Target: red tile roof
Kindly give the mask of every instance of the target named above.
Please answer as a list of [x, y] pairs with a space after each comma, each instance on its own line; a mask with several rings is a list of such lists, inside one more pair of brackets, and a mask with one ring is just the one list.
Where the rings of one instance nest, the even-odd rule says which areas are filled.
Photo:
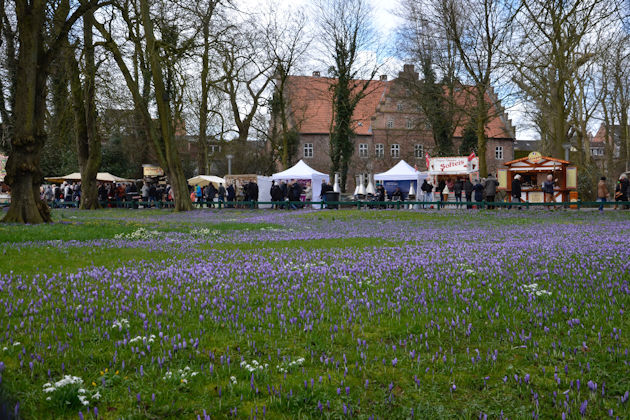
[[[294, 123], [299, 126], [299, 131], [304, 134], [329, 134], [332, 115], [332, 96], [331, 87], [335, 79], [322, 77], [300, 76], [290, 76], [287, 81], [287, 90], [291, 105]], [[355, 120], [353, 127], [357, 135], [371, 135], [371, 119], [376, 113], [376, 109], [380, 101], [388, 94], [389, 88], [394, 81], [387, 81], [375, 80], [370, 82], [364, 97], [357, 106], [354, 113]], [[514, 134], [500, 116], [495, 115], [490, 120], [487, 126], [487, 137], [492, 138], [512, 138]], [[471, 98], [463, 90], [455, 96], [458, 104], [462, 105]], [[461, 137], [464, 131], [466, 120], [462, 119], [454, 134], [455, 137]], [[356, 92], [366, 80], [357, 80]], [[497, 114], [496, 109], [493, 104], [492, 109], [493, 114]]]
[[[290, 76], [287, 84], [294, 121], [301, 133], [318, 134], [329, 134], [332, 117], [332, 94], [331, 87], [336, 79], [321, 77], [297, 76]], [[364, 96], [355, 109], [353, 128], [358, 135], [370, 135], [371, 118], [375, 113], [376, 108], [386, 89], [387, 82], [381, 81], [370, 81]], [[358, 80], [354, 92], [360, 89], [365, 81]]]

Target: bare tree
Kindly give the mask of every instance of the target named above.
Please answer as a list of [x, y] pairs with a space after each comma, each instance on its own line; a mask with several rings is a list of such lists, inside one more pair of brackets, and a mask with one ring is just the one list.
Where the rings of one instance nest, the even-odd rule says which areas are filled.
[[475, 0], [471, 1], [455, 0], [438, 0], [437, 7], [442, 18], [446, 35], [452, 41], [456, 48], [467, 78], [472, 82], [472, 92], [474, 96], [472, 118], [477, 136], [477, 150], [479, 158], [479, 168], [481, 176], [487, 176], [486, 149], [487, 138], [486, 131], [487, 122], [491, 119], [494, 102], [492, 89], [493, 83], [502, 78], [506, 63], [504, 52], [511, 40], [513, 29], [513, 20], [515, 12], [512, 0]]
[[514, 79], [527, 101], [535, 108], [535, 118], [543, 144], [543, 151], [554, 157], [563, 158], [563, 144], [570, 142], [572, 135], [571, 115], [575, 113], [576, 99], [580, 94], [578, 90], [579, 83], [575, 83], [583, 70], [596, 56], [597, 33], [610, 17], [615, 16], [618, 2], [607, 0], [521, 0], [520, 12], [517, 16], [518, 27], [521, 43], [513, 49], [516, 72]]
[[[360, 54], [368, 52], [375, 44], [375, 35], [371, 25], [372, 11], [367, 0], [319, 0], [316, 5], [320, 12], [317, 21], [319, 29], [319, 37], [328, 59], [333, 60], [328, 73], [335, 79], [331, 86], [333, 116], [330, 128], [330, 143], [331, 169], [333, 173], [340, 172], [342, 189], [345, 190], [348, 168], [354, 149], [353, 113], [360, 100], [365, 96], [372, 80], [378, 71], [378, 65], [371, 66], [366, 70], [360, 61]], [[360, 80], [361, 75], [367, 79]]]
[[[174, 117], [169, 95], [172, 91], [168, 83], [172, 83], [163, 53], [170, 45], [162, 43], [168, 39], [157, 40], [154, 29], [154, 21], [148, 0], [142, 0], [138, 3], [134, 0], [121, 0], [117, 7], [128, 31], [126, 38], [134, 42], [134, 58], [141, 60], [139, 72], [134, 65], [134, 74], [130, 70], [123, 51], [112, 35], [111, 31], [103, 23], [95, 22], [95, 26], [104, 40], [103, 45], [111, 54], [123, 76], [133, 99], [136, 110], [140, 113], [144, 127], [153, 145], [160, 164], [165, 170], [174, 193], [175, 211], [184, 211], [192, 209], [187, 184], [175, 139], [175, 126], [179, 121]], [[152, 123], [150, 108], [145, 92], [140, 90], [140, 83], [144, 80], [145, 90], [148, 85], [148, 77], [153, 83], [155, 104], [158, 112], [158, 128]], [[139, 19], [144, 33], [137, 32], [140, 28], [136, 23]], [[113, 24], [111, 20], [107, 23], [111, 28]], [[146, 51], [146, 58], [141, 52]]]
[[311, 43], [311, 39], [305, 35], [305, 29], [307, 21], [306, 15], [300, 12], [291, 12], [282, 15], [272, 9], [267, 13], [269, 20], [265, 25], [265, 39], [271, 55], [276, 63], [276, 67], [273, 81], [274, 91], [269, 104], [272, 116], [269, 138], [272, 143], [271, 147], [282, 167], [286, 169], [294, 163], [294, 159], [297, 153], [297, 147], [299, 140], [299, 128], [302, 121], [299, 111], [291, 101], [288, 92], [290, 75], [295, 74]]
[[[3, 220], [4, 222], [33, 223], [51, 222], [50, 210], [39, 194], [39, 187], [43, 179], [40, 166], [40, 152], [46, 141], [45, 123], [47, 82], [50, 66], [59, 53], [69, 31], [83, 14], [101, 5], [98, 0], [86, 0], [72, 10], [68, 0], [57, 2], [42, 0], [16, 0], [15, 6], [19, 44], [15, 90], [14, 131], [11, 141], [11, 151], [7, 164], [7, 175], [4, 181], [11, 187], [12, 195], [11, 205]], [[46, 31], [47, 25], [52, 30]]]
[[80, 208], [85, 209], [97, 209], [101, 207], [98, 200], [98, 187], [96, 179], [101, 162], [101, 140], [98, 134], [96, 110], [96, 68], [93, 38], [93, 13], [90, 9], [83, 17], [83, 43], [84, 69], [82, 77], [79, 64], [74, 55], [74, 49], [67, 49], [66, 67], [70, 76], [70, 83], [75, 123], [75, 135], [78, 161], [81, 175], [81, 201]]
[[271, 83], [276, 62], [275, 58], [269, 55], [264, 40], [260, 35], [260, 28], [253, 17], [224, 32], [217, 46], [217, 50], [222, 70], [222, 80], [215, 84], [215, 88], [224, 93], [227, 97], [230, 105], [231, 115], [237, 133], [236, 142], [245, 143], [250, 135], [252, 124], [264, 100], [267, 90]]

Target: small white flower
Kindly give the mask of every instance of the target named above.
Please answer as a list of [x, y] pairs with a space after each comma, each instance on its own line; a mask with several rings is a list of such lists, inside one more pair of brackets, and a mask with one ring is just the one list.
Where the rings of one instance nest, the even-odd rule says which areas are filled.
[[234, 385], [236, 385], [237, 384], [237, 380], [235, 376], [231, 376], [230, 379], [231, 383]]

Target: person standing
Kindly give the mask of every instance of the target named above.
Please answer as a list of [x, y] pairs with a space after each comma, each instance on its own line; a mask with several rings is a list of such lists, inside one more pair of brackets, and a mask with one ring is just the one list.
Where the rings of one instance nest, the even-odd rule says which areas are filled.
[[[227, 199], [228, 202], [234, 202], [236, 198], [236, 194], [233, 183], [232, 185], [231, 183], [226, 189]], [[234, 208], [233, 204], [228, 204], [228, 207], [232, 208], [233, 206]]]
[[474, 197], [475, 201], [478, 203], [477, 206], [478, 209], [482, 208], [482, 204], [484, 191], [484, 187], [479, 179], [477, 179], [474, 186], [473, 185]]
[[493, 204], [495, 200], [496, 193], [496, 189], [499, 184], [495, 177], [491, 174], [489, 174], [485, 182], [484, 189], [486, 197], [486, 201], [489, 203], [488, 208], [493, 210], [495, 207]]
[[218, 195], [218, 201], [222, 204], [225, 200], [226, 189], [224, 187], [222, 183], [219, 184]]
[[559, 180], [555, 179], [554, 181], [552, 174], [549, 174], [546, 179], [543, 183], [542, 186], [542, 190], [544, 194], [544, 202], [546, 203], [550, 203], [555, 202], [554, 197], [554, 191], [555, 183]]
[[521, 185], [521, 174], [516, 174], [512, 183], [512, 191], [511, 193], [512, 201], [519, 203], [518, 209], [520, 210], [521, 208], [520, 204], [522, 200], [521, 199], [522, 190]]
[[453, 189], [457, 208], [461, 208], [462, 197], [463, 183], [461, 179], [457, 178], [453, 185]]
[[609, 192], [606, 183], [606, 177], [604, 176], [603, 175], [598, 183], [597, 190], [597, 201], [601, 202], [600, 206], [599, 207], [599, 211], [602, 212], [604, 208], [604, 203], [606, 203]]
[[[433, 186], [430, 182], [428, 178], [425, 178], [421, 187], [421, 189], [423, 192], [423, 198], [425, 202], [429, 202], [433, 201]], [[423, 208], [426, 208], [426, 205], [423, 205]]]
[[259, 190], [259, 188], [256, 182], [250, 181], [248, 188], [248, 191], [249, 199], [254, 202], [254, 208], [258, 208]]
[[465, 179], [463, 187], [466, 201], [468, 204], [466, 205], [467, 209], [471, 209], [473, 204], [469, 204], [472, 202], [472, 196], [474, 187], [472, 183], [469, 178]]

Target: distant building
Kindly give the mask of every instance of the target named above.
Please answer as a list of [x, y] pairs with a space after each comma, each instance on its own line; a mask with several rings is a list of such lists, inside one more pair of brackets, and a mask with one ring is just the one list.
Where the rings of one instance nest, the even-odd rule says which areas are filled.
[[[435, 145], [430, 125], [409, 89], [409, 80], [417, 84], [419, 77], [413, 65], [405, 65], [398, 78], [388, 81], [386, 76], [381, 76], [379, 80], [370, 81], [364, 97], [358, 104], [354, 112], [354, 151], [348, 172], [348, 187], [354, 184], [353, 177], [359, 174], [376, 173], [387, 170], [402, 158], [420, 170], [425, 170], [425, 152], [432, 154]], [[320, 77], [318, 71], [311, 76], [289, 76], [286, 95], [291, 111], [292, 123], [299, 131], [299, 142], [296, 159], [302, 159], [315, 169], [328, 173], [331, 167], [329, 140], [332, 116], [332, 99], [331, 86], [336, 79]], [[487, 100], [492, 103], [491, 110], [492, 116], [485, 130], [488, 138], [486, 157], [489, 171], [494, 172], [505, 162], [514, 159], [514, 127], [491, 91]], [[467, 121], [462, 118], [455, 129], [453, 140], [455, 149], [459, 149]], [[466, 94], [467, 86], [457, 91], [456, 101], [464, 103], [470, 94]]]

